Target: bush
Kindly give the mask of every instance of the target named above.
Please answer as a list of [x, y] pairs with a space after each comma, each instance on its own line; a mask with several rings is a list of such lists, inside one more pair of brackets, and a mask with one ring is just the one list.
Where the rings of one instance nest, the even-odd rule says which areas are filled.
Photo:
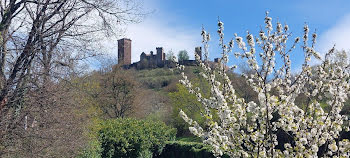
[[[100, 128], [97, 134], [98, 139], [98, 143], [94, 143], [94, 145], [99, 146], [92, 149], [98, 149], [94, 152], [85, 150], [82, 157], [88, 157], [93, 155], [93, 157], [113, 158], [128, 157], [132, 158], [141, 157], [151, 157], [159, 155], [162, 151], [165, 145], [165, 141], [175, 140], [176, 130], [167, 126], [161, 122], [157, 122], [146, 120], [139, 120], [128, 118], [121, 118], [117, 119], [104, 121], [100, 124]], [[98, 156], [96, 156], [96, 152], [98, 152]]]
[[171, 117], [172, 119], [172, 126], [176, 128], [178, 132], [177, 135], [179, 137], [184, 136], [188, 136], [193, 135], [188, 131], [189, 125], [178, 115], [181, 109], [182, 109], [187, 113], [188, 113], [190, 117], [199, 120], [200, 123], [203, 123], [205, 121], [201, 116], [199, 112], [199, 111], [203, 110], [200, 103], [196, 100], [196, 96], [194, 94], [190, 94], [184, 86], [180, 84], [177, 84], [177, 90], [178, 91], [169, 93], [169, 96], [172, 104], [173, 110]]
[[[201, 104], [197, 99], [195, 94], [191, 94], [187, 89], [186, 87], [179, 83], [177, 83], [176, 86], [177, 90], [169, 93], [168, 94], [168, 95], [170, 99], [172, 107], [172, 111], [173, 111], [171, 116], [172, 120], [172, 126], [176, 128], [177, 128], [177, 136], [179, 137], [186, 136], [193, 136], [188, 129], [189, 129], [189, 125], [179, 116], [180, 109], [184, 111], [190, 117], [195, 119], [200, 125], [204, 125], [205, 119], [201, 116], [201, 112], [205, 111], [204, 110], [203, 106]], [[204, 78], [200, 76], [197, 74], [192, 74], [193, 76], [188, 78], [190, 78], [194, 86], [198, 86], [203, 94], [203, 96], [209, 96], [210, 89], [209, 85]], [[191, 72], [198, 68], [194, 67], [191, 67], [186, 70], [190, 72]]]
[[[182, 157], [191, 158], [213, 158], [215, 157], [211, 151], [212, 149], [211, 147], [202, 143], [195, 142], [175, 141], [168, 141], [161, 155], [157, 156], [157, 158], [178, 158]], [[224, 158], [229, 157], [226, 155], [221, 156]]]

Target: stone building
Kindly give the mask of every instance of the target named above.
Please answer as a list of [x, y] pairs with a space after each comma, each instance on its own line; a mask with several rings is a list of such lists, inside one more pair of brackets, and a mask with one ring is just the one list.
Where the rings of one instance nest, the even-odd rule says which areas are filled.
[[[125, 38], [118, 40], [118, 64], [122, 65], [125, 68], [134, 68], [139, 69], [152, 68], [167, 67], [171, 68], [176, 66], [176, 63], [172, 61], [168, 60], [165, 59], [165, 55], [163, 47], [156, 47], [156, 54], [154, 54], [152, 50], [148, 55], [144, 52], [141, 53], [140, 57], [140, 61], [131, 64], [131, 40], [126, 38]], [[197, 63], [196, 60], [185, 60], [183, 61], [179, 61], [179, 64], [184, 65], [190, 66], [194, 66], [198, 64]], [[202, 60], [202, 51], [201, 47], [195, 47], [195, 49], [194, 53], [198, 54], [200, 56], [200, 60]]]
[[164, 51], [162, 47], [157, 47], [156, 49], [157, 53], [155, 54], [154, 55], [152, 50], [150, 53], [151, 54], [145, 54], [143, 51], [142, 54], [140, 56], [140, 62], [145, 62], [153, 64], [153, 65], [162, 66], [165, 64], [165, 55]]
[[131, 63], [131, 40], [126, 38], [125, 38], [118, 40], [118, 64], [125, 65], [130, 65]]

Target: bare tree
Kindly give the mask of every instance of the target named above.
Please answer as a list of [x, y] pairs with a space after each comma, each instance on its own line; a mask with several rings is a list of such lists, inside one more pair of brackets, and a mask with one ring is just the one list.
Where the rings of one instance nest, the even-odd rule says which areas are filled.
[[110, 118], [124, 117], [131, 113], [133, 109], [135, 95], [138, 88], [138, 84], [133, 78], [131, 73], [127, 71], [121, 70], [116, 68], [110, 73], [106, 75], [108, 76], [103, 77], [101, 85], [103, 88], [101, 89], [102, 91], [98, 97], [98, 100], [100, 100], [100, 107], [103, 112]]
[[[94, 43], [107, 36], [117, 36], [118, 26], [132, 22], [139, 22], [144, 15], [140, 4], [132, 0], [55, 0], [2, 0], [0, 4], [0, 12], [1, 16], [0, 23], [0, 97], [0, 147], [5, 138], [22, 126], [26, 115], [20, 112], [22, 108], [33, 109], [27, 106], [37, 106], [37, 104], [29, 104], [26, 99], [30, 92], [39, 91], [44, 94], [57, 95], [51, 91], [45, 89], [52, 83], [58, 84], [57, 77], [64, 78], [77, 65], [79, 61], [100, 53], [94, 49]], [[44, 104], [51, 104], [49, 98], [43, 100]], [[46, 112], [42, 108], [41, 113]]]
[[79, 153], [85, 146], [87, 144], [88, 138], [83, 134], [89, 123], [89, 114], [86, 107], [85, 108], [77, 102], [74, 93], [78, 92], [74, 88], [67, 86], [63, 84], [57, 84], [47, 85], [45, 89], [32, 89], [28, 91], [24, 97], [23, 106], [20, 113], [17, 113], [17, 117], [15, 117], [16, 124], [11, 127], [11, 131], [7, 130], [0, 141], [1, 141], [0, 146], [4, 147], [0, 152], [1, 157], [73, 157]]
[[[8, 72], [3, 72], [2, 74], [8, 73], [8, 75], [3, 75], [2, 89], [0, 95], [0, 101], [3, 101], [8, 94], [12, 92], [23, 80], [24, 76], [29, 73], [29, 70], [33, 63], [36, 63], [36, 70], [39, 65], [42, 68], [43, 82], [47, 81], [53, 67], [58, 66], [70, 66], [72, 61], [81, 59], [95, 55], [93, 48], [88, 46], [97, 37], [101, 37], [100, 33], [104, 33], [108, 35], [115, 33], [113, 25], [130, 22], [136, 22], [141, 15], [138, 11], [137, 5], [131, 1], [99, 0], [39, 0], [35, 1], [27, 1], [15, 3], [24, 7], [12, 18], [21, 23], [19, 24], [13, 22], [13, 25], [19, 25], [21, 29], [14, 29], [11, 33], [12, 36], [4, 39], [7, 39], [5, 45], [11, 45], [11, 56], [12, 60], [6, 67], [6, 53], [1, 53], [4, 58], [2, 70], [9, 68]], [[68, 57], [68, 61], [61, 60], [65, 57]], [[78, 53], [84, 50], [84, 54]], [[124, 5], [126, 8], [119, 7]], [[12, 23], [8, 22], [10, 27]], [[69, 52], [64, 55], [63, 52]]]

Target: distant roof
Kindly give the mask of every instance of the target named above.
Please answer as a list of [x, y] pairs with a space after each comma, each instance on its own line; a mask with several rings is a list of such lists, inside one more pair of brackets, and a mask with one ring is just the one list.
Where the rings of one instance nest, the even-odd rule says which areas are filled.
[[[143, 52], [142, 51], [141, 55], [150, 56], [152, 55], [149, 53], [147, 54]], [[157, 56], [155, 55], [153, 54], [153, 56]]]
[[130, 40], [131, 42], [131, 39], [127, 38], [124, 38], [120, 39], [117, 41], [122, 40]]

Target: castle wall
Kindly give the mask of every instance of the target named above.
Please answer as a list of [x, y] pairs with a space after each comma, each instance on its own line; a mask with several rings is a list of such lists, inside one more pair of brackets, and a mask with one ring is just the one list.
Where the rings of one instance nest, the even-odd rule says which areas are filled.
[[195, 60], [182, 60], [184, 61], [179, 61], [180, 66], [181, 65], [190, 66], [196, 66], [197, 65], [197, 61]]
[[[133, 68], [140, 69], [164, 67], [172, 68], [176, 67], [176, 63], [172, 61], [166, 60], [165, 57], [164, 49], [161, 47], [157, 47], [156, 50], [156, 54], [153, 54], [153, 51], [150, 52], [150, 54], [145, 54], [143, 51], [140, 57], [140, 61], [135, 63], [131, 64], [131, 40], [126, 38], [125, 38], [118, 40], [118, 64], [122, 64], [124, 68]], [[186, 60], [184, 61], [180, 61], [179, 64], [189, 66], [194, 66], [198, 63], [194, 60]], [[200, 60], [202, 60], [202, 52], [201, 47], [196, 47], [194, 52], [200, 56]]]

